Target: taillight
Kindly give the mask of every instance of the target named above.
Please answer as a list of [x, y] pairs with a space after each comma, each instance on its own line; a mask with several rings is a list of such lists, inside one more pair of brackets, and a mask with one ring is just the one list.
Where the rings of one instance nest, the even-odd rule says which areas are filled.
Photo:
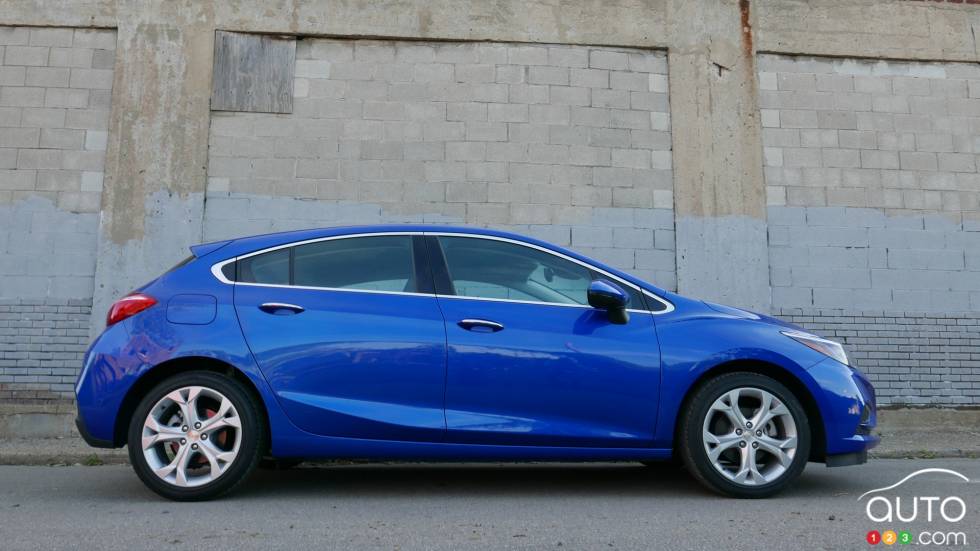
[[136, 293], [122, 298], [118, 300], [110, 307], [106, 321], [108, 327], [118, 322], [128, 318], [158, 303], [152, 296]]

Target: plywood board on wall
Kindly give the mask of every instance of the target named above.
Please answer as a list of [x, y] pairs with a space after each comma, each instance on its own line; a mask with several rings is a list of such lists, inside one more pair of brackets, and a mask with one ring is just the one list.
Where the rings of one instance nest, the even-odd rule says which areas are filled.
[[291, 113], [293, 109], [293, 82], [295, 67], [295, 38], [279, 36], [217, 31], [215, 39], [213, 85], [211, 106], [213, 110], [276, 113]]

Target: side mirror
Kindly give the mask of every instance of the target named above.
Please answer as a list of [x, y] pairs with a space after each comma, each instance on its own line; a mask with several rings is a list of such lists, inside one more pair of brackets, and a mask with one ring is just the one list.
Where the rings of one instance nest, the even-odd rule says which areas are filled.
[[629, 296], [623, 289], [609, 281], [603, 280], [594, 280], [589, 286], [587, 295], [589, 304], [596, 309], [601, 309], [607, 311], [609, 322], [616, 324], [624, 324], [628, 322], [629, 318], [626, 308], [629, 302]]

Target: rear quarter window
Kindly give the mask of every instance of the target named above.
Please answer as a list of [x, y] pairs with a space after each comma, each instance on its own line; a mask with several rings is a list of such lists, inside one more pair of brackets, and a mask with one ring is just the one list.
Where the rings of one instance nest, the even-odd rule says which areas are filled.
[[237, 270], [237, 281], [244, 283], [254, 283], [280, 285], [289, 285], [290, 271], [290, 249], [279, 249], [239, 260]]

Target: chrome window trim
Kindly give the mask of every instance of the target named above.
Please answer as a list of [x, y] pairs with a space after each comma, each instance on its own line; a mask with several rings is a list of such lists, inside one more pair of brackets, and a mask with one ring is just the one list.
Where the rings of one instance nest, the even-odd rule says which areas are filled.
[[[587, 304], [556, 303], [515, 299], [508, 299], [484, 297], [476, 297], [456, 295], [451, 295], [435, 294], [437, 298], [460, 300], [499, 302], [561, 307], [569, 308], [592, 309], [594, 308]], [[633, 309], [627, 309], [628, 313], [655, 314], [660, 313], [647, 310]]]
[[380, 236], [408, 236], [423, 235], [423, 232], [405, 232], [393, 231], [391, 232], [374, 232], [323, 237], [288, 243], [263, 249], [228, 259], [212, 265], [211, 272], [220, 282], [231, 285], [239, 285], [286, 288], [297, 288], [315, 290], [328, 290], [351, 291], [396, 294], [406, 294], [430, 296], [434, 296], [434, 293], [420, 293], [414, 292], [410, 293], [391, 291], [379, 291], [355, 289], [322, 287], [236, 282], [227, 279], [221, 269], [226, 265], [240, 260], [278, 250], [312, 243], [349, 238]]
[[[646, 296], [652, 298], [665, 305], [665, 309], [661, 311], [631, 309], [627, 311], [646, 312], [653, 314], [662, 314], [674, 310], [673, 304], [650, 292], [638, 286], [593, 265], [569, 256], [538, 245], [504, 237], [453, 232], [423, 232], [427, 235], [475, 238], [506, 242], [538, 250], [580, 265], [606, 276], [616, 282], [629, 287]], [[484, 300], [493, 300], [541, 304], [588, 307], [592, 308], [588, 305], [566, 305], [559, 303], [555, 303], [532, 301], [524, 301], [513, 299], [483, 299], [479, 297], [460, 297], [456, 295], [450, 295], [456, 298], [468, 298]]]
[[432, 293], [406, 292], [290, 285], [235, 282], [227, 279], [221, 269], [226, 265], [250, 257], [286, 248], [324, 241], [379, 236], [415, 236], [419, 235], [473, 238], [505, 242], [538, 250], [585, 267], [603, 275], [622, 285], [632, 288], [648, 298], [658, 301], [666, 307], [662, 310], [657, 311], [638, 309], [628, 309], [629, 312], [657, 315], [665, 314], [674, 310], [673, 304], [657, 295], [591, 264], [541, 246], [510, 238], [488, 235], [451, 232], [392, 231], [388, 232], [371, 232], [314, 238], [275, 246], [234, 257], [211, 265], [211, 274], [223, 284], [259, 287], [284, 288], [399, 295], [425, 296], [450, 299], [479, 300], [580, 308], [593, 308], [587, 305], [481, 297], [473, 297]]

